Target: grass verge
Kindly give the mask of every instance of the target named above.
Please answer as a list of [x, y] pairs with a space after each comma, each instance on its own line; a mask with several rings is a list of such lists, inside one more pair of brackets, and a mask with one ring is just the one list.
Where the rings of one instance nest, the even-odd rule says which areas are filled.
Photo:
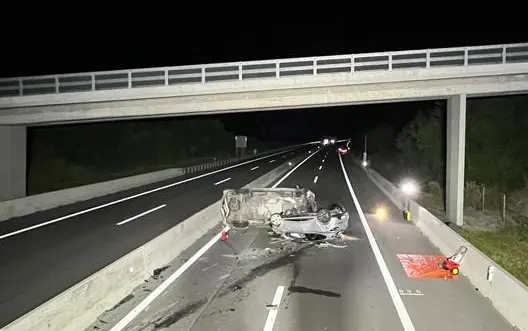
[[459, 233], [468, 241], [501, 266], [515, 277], [528, 286], [528, 242], [518, 235], [507, 230], [501, 230], [494, 232], [459, 229]]

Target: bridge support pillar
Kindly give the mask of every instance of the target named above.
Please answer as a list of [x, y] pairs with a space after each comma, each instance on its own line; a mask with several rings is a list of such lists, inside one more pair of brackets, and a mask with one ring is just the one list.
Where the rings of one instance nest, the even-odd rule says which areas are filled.
[[27, 149], [26, 126], [0, 126], [0, 201], [9, 200], [26, 196], [26, 151]]
[[466, 120], [466, 94], [448, 98], [447, 105], [447, 145], [446, 168], [446, 211], [447, 221], [456, 223], [459, 227], [463, 225], [464, 180], [465, 162], [465, 142]]

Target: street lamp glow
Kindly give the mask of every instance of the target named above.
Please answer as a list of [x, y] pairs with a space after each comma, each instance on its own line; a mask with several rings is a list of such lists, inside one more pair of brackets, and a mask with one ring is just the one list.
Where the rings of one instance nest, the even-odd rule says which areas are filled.
[[362, 165], [363, 167], [367, 167], [368, 163], [367, 161], [362, 161]]
[[411, 180], [405, 180], [400, 186], [400, 187], [403, 193], [408, 196], [413, 196], [417, 194], [419, 190], [418, 184], [415, 182]]

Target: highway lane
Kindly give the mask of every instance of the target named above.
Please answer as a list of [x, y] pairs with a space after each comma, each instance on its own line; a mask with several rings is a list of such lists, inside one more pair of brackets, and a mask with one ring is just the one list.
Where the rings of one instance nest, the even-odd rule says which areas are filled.
[[[463, 276], [464, 266], [460, 267], [462, 276], [455, 280], [431, 279], [412, 279], [407, 276], [397, 255], [402, 254], [433, 255], [442, 255], [439, 251], [414, 225], [403, 220], [402, 212], [376, 187], [361, 168], [351, 160], [351, 157], [344, 157], [346, 168], [353, 183], [357, 197], [367, 217], [368, 222], [380, 247], [393, 278], [398, 287], [398, 291], [402, 293], [402, 298], [408, 312], [411, 317], [416, 330], [444, 330], [446, 326], [439, 317], [448, 316], [449, 325], [461, 330], [481, 330], [492, 331], [497, 330], [514, 331], [512, 325], [502, 317], [499, 312], [494, 309], [491, 303], [478, 292], [467, 278]], [[372, 215], [378, 206], [383, 206], [388, 209], [389, 217], [385, 220], [380, 220]]]
[[[177, 182], [184, 181], [198, 177], [202, 177], [192, 180], [195, 182], [202, 180], [208, 180], [211, 175], [206, 175], [221, 169], [222, 168], [206, 170], [185, 175], [174, 178], [161, 181], [99, 197], [43, 211], [20, 217], [13, 218], [5, 221], [0, 222], [0, 240], [4, 239], [5, 235], [21, 229], [24, 229], [50, 220], [54, 220], [65, 216], [79, 213], [85, 210], [102, 207], [106, 209], [105, 205], [115, 203], [123, 203], [119, 200], [128, 199], [165, 186], [172, 185]], [[265, 159], [269, 161], [282, 159], [283, 155], [288, 155], [288, 153], [282, 153], [276, 156], [265, 157], [260, 161], [250, 162], [251, 160], [241, 162], [226, 166], [225, 168], [237, 169], [237, 164], [253, 164], [252, 168], [257, 167], [261, 168], [258, 162], [265, 163]], [[217, 175], [221, 178], [223, 171], [219, 171]], [[309, 148], [307, 147], [300, 147], [300, 149]], [[257, 159], [263, 158], [259, 156]]]
[[[264, 231], [252, 230], [243, 235], [232, 232], [229, 245], [218, 243], [161, 297], [150, 305], [149, 310], [143, 313], [124, 330], [151, 330], [167, 327], [171, 330], [265, 330], [265, 323], [270, 310], [265, 306], [272, 303], [277, 287], [285, 286], [274, 330], [402, 330], [400, 323], [354, 207], [342, 174], [337, 167], [337, 155], [329, 147], [313, 157], [278, 186], [285, 187], [303, 186], [314, 190], [319, 204], [335, 202], [343, 204], [352, 214], [347, 234], [353, 238], [346, 248], [324, 248], [311, 245], [282, 244], [271, 244], [270, 239]], [[109, 324], [122, 318], [122, 314], [114, 312], [100, 318]], [[99, 323], [93, 326], [106, 330], [103, 324]], [[124, 305], [123, 310], [132, 308], [128, 305]], [[179, 262], [175, 261], [172, 267], [176, 268]], [[180, 259], [188, 259], [187, 254]]]
[[[337, 154], [327, 149], [314, 156], [291, 175], [280, 186], [304, 186], [313, 189], [320, 204], [338, 201], [350, 211], [347, 248], [319, 247], [308, 244], [300, 245], [273, 243], [263, 229], [251, 229], [245, 234], [232, 233], [228, 243], [218, 242], [125, 328], [110, 329], [160, 284], [155, 279], [134, 293], [134, 298], [104, 315], [88, 330], [190, 330], [195, 331], [218, 330], [270, 331], [321, 330], [422, 330], [439, 331], [451, 326], [465, 330], [513, 330], [512, 326], [471, 285], [463, 275], [456, 280], [408, 278], [397, 257], [400, 253], [421, 254], [439, 254], [438, 250], [412, 225], [402, 220], [401, 213], [348, 157], [343, 157], [343, 163], [364, 218], [364, 223], [349, 189]], [[216, 229], [196, 243], [171, 264], [165, 275], [171, 274], [215, 235]], [[389, 209], [389, 216], [382, 222], [371, 214], [379, 204]]]
[[[0, 320], [0, 326], [5, 325], [141, 245], [219, 199], [222, 191], [227, 185], [244, 186], [285, 161], [301, 155], [308, 155], [309, 148], [304, 147], [292, 152], [284, 153], [248, 163], [164, 189], [72, 217], [58, 222], [6, 237], [6, 234], [67, 215], [98, 206], [200, 175], [200, 173], [188, 175], [80, 203], [1, 222], [0, 251]], [[133, 220], [129, 219], [150, 210], [151, 212]], [[123, 224], [117, 224], [129, 220]]]

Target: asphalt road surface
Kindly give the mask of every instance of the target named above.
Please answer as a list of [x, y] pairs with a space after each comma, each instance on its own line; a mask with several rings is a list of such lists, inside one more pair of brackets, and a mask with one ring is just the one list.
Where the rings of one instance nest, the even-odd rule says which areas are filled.
[[[392, 330], [414, 330], [443, 331], [447, 329], [505, 331], [514, 329], [470, 283], [462, 274], [458, 279], [412, 279], [407, 276], [396, 254], [441, 254], [413, 225], [403, 220], [401, 213], [368, 178], [349, 156], [342, 157], [343, 165], [334, 150], [322, 149], [284, 180], [278, 187], [304, 186], [314, 191], [319, 204], [337, 202], [345, 206], [351, 215], [345, 248], [275, 242], [261, 229], [250, 229], [245, 233], [232, 232], [227, 242], [217, 242], [148, 306], [124, 325], [118, 324], [162, 282], [216, 235], [219, 229], [212, 231], [198, 241], [178, 258], [159, 276], [149, 280], [111, 310], [101, 315], [98, 320], [89, 330], [135, 331], [144, 330], [241, 331]], [[372, 212], [380, 204], [389, 210], [386, 219], [376, 218]], [[351, 185], [346, 182], [345, 170]]]
[[[267, 157], [251, 162], [246, 161], [225, 171], [212, 170], [187, 175], [95, 199], [0, 222], [0, 328], [128, 253], [221, 198], [223, 189], [230, 187], [241, 187], [256, 179], [280, 164], [301, 155], [308, 155], [308, 150], [314, 146], [298, 148], [294, 151]], [[182, 183], [146, 194], [141, 194], [161, 187], [180, 182]], [[195, 179], [187, 180], [208, 173], [212, 173]]]

